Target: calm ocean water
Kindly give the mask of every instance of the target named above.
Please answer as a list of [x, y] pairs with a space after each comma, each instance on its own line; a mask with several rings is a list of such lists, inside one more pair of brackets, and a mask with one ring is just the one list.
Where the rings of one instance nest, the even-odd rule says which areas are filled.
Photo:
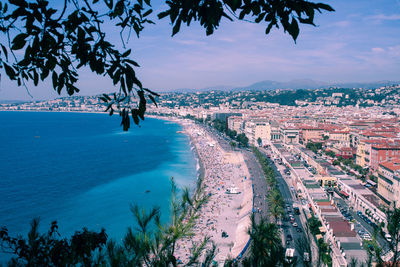
[[170, 177], [173, 176], [179, 187], [188, 186], [194, 188], [196, 178], [196, 162], [189, 145], [188, 137], [178, 132], [182, 126], [167, 121], [152, 119], [146, 119], [140, 128], [134, 126], [127, 132], [123, 132], [119, 124], [120, 120], [118, 116], [110, 117], [104, 114], [52, 113], [38, 112], [0, 112], [0, 226], [7, 226], [12, 235], [18, 233], [24, 234], [28, 231], [31, 218], [40, 217], [42, 231], [47, 230], [52, 220], [59, 221], [59, 230], [62, 235], [70, 235], [84, 227], [94, 230], [105, 228], [110, 237], [120, 241], [128, 226], [135, 224], [129, 208], [133, 202], [147, 208], [157, 205], [161, 208], [164, 222], [169, 221]]

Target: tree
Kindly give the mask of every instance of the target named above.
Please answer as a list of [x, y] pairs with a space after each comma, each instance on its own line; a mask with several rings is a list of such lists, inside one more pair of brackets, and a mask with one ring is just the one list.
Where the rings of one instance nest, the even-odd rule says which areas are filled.
[[318, 255], [318, 266], [320, 266], [321, 261], [326, 265], [331, 264], [332, 260], [331, 256], [330, 255], [330, 248], [328, 244], [324, 242], [324, 241], [321, 237], [317, 242], [318, 250], [319, 254]]
[[[107, 105], [106, 111], [111, 115], [117, 110], [121, 116], [123, 129], [129, 130], [131, 118], [136, 125], [143, 119], [146, 111], [147, 101], [155, 103], [158, 94], [144, 87], [134, 71], [140, 65], [130, 57], [132, 49], [125, 49], [132, 31], [138, 38], [146, 25], [155, 23], [150, 18], [152, 11], [150, 0], [102, 0], [66, 0], [60, 9], [56, 1], [34, 0], [9, 0], [9, 3], [0, 2], [0, 31], [3, 35], [1, 45], [0, 62], [1, 74], [16, 82], [20, 86], [26, 86], [27, 81], [32, 81], [35, 86], [44, 81], [50, 79], [56, 92], [60, 94], [64, 89], [70, 96], [80, 91], [76, 86], [79, 76], [78, 70], [85, 66], [98, 75], [108, 77], [119, 90], [112, 95], [104, 94], [101, 98]], [[217, 29], [222, 19], [248, 21], [267, 24], [265, 34], [269, 34], [273, 27], [281, 27], [296, 41], [300, 31], [299, 24], [314, 25], [315, 12], [334, 11], [332, 7], [326, 4], [309, 2], [305, 0], [267, 1], [220, 0], [198, 1], [168, 0], [166, 3], [167, 9], [158, 14], [158, 19], [169, 18], [172, 25], [172, 35], [178, 34], [182, 23], [189, 26], [193, 22], [199, 22], [209, 36]], [[118, 42], [108, 39], [104, 29], [107, 25], [113, 25], [116, 31], [120, 32], [122, 47]]]
[[259, 147], [261, 147], [262, 143], [262, 139], [259, 137], [258, 136], [257, 142]]
[[71, 266], [73, 265], [92, 266], [95, 262], [93, 255], [105, 245], [107, 240], [107, 235], [104, 229], [99, 232], [91, 232], [84, 228], [82, 231], [78, 231], [69, 239], [59, 239], [58, 226], [57, 222], [53, 222], [48, 232], [44, 234], [38, 233], [39, 219], [33, 219], [31, 223], [31, 229], [28, 235], [27, 239], [20, 237], [10, 237], [7, 229], [3, 227], [0, 231], [0, 248], [6, 253], [16, 255], [10, 261], [10, 265], [17, 266]]
[[[387, 232], [391, 235], [392, 239], [389, 243], [389, 249], [393, 252], [393, 256], [389, 263], [388, 261], [385, 266], [395, 267], [400, 264], [399, 246], [400, 238], [400, 208], [393, 208], [386, 210], [387, 226]], [[380, 254], [381, 250], [376, 249], [376, 243], [374, 248], [374, 253], [379, 262], [383, 262]], [[381, 228], [381, 234], [384, 239], [385, 237], [385, 233]]]
[[244, 133], [240, 133], [242, 134], [238, 134], [236, 139], [239, 143], [245, 147], [249, 146], [248, 145], [248, 139]]
[[[160, 222], [160, 210], [156, 208], [146, 211], [135, 205], [130, 208], [136, 221], [136, 227], [129, 227], [121, 245], [111, 240], [107, 241], [107, 236], [104, 229], [98, 233], [85, 230], [76, 233], [70, 238], [60, 239], [57, 231], [58, 226], [55, 221], [47, 234], [38, 234], [38, 220], [33, 220], [27, 239], [20, 237], [10, 237], [6, 228], [0, 229], [0, 249], [16, 256], [9, 263], [13, 266], [148, 266], [177, 266], [176, 250], [176, 244], [178, 240], [192, 236], [194, 223], [200, 209], [207, 199], [201, 189], [190, 199], [189, 190], [185, 189], [182, 193], [181, 201], [176, 199], [177, 194], [175, 185], [172, 181], [171, 223], [163, 226]], [[186, 266], [198, 266], [203, 265], [210, 266], [216, 251], [215, 245], [209, 242], [209, 237], [204, 237], [202, 241], [193, 244], [192, 253]]]
[[322, 225], [320, 221], [317, 217], [311, 216], [313, 217], [309, 218], [307, 222], [309, 226], [310, 231], [314, 236], [320, 233], [319, 227], [323, 226]]
[[284, 262], [284, 250], [282, 246], [279, 229], [277, 225], [272, 223], [269, 223], [266, 218], [261, 218], [259, 223], [257, 224], [253, 215], [251, 216], [252, 225], [248, 232], [252, 241], [250, 247], [249, 256], [243, 260], [243, 266], [255, 267], [262, 266], [279, 266], [279, 264]]
[[271, 214], [274, 216], [275, 220], [276, 223], [279, 217], [284, 215], [284, 201], [278, 189], [274, 189], [270, 191], [267, 198]]
[[326, 151], [325, 154], [333, 158], [336, 156], [334, 152], [332, 151]]
[[232, 148], [236, 148], [237, 145], [236, 142], [232, 141], [229, 143]]

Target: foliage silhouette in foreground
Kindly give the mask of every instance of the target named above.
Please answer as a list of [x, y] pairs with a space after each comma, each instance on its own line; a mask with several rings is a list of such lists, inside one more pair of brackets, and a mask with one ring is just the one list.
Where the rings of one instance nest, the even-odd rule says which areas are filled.
[[[148, 100], [156, 104], [158, 94], [144, 87], [134, 71], [140, 64], [131, 58], [132, 50], [125, 48], [133, 32], [138, 38], [146, 25], [154, 23], [151, 15], [153, 11], [150, 0], [67, 0], [60, 6], [58, 1], [30, 0], [9, 0], [8, 3], [0, 1], [0, 32], [2, 36], [0, 44], [0, 63], [1, 75], [5, 75], [20, 86], [26, 86], [26, 82], [32, 82], [35, 86], [46, 80], [51, 80], [54, 89], [59, 95], [64, 89], [69, 96], [81, 91], [77, 86], [80, 68], [87, 67], [95, 74], [106, 77], [112, 81], [117, 90], [113, 95], [104, 94], [101, 98], [107, 105], [106, 111], [112, 115], [115, 111], [119, 112], [124, 130], [129, 130], [131, 118], [136, 125], [144, 118]], [[273, 27], [282, 28], [296, 41], [300, 31], [299, 24], [314, 25], [315, 12], [334, 11], [331, 6], [321, 3], [315, 3], [303, 0], [290, 0], [282, 1], [268, 0], [264, 1], [248, 0], [168, 0], [164, 2], [168, 8], [157, 15], [159, 19], [169, 18], [172, 25], [172, 36], [179, 32], [182, 22], [188, 26], [193, 22], [199, 22], [209, 36], [217, 29], [222, 19], [247, 21], [266, 24], [265, 34], [269, 34]], [[107, 26], [120, 33], [121, 42], [110, 39], [106, 31]]]
[[[20, 237], [10, 237], [6, 228], [2, 228], [0, 232], [0, 248], [3, 253], [9, 253], [15, 257], [9, 263], [13, 266], [69, 266], [73, 265], [94, 266], [176, 266], [177, 262], [176, 253], [176, 244], [178, 240], [192, 236], [194, 223], [200, 209], [207, 199], [200, 188], [191, 199], [188, 188], [182, 191], [180, 200], [176, 200], [177, 188], [172, 182], [171, 219], [169, 224], [164, 225], [160, 223], [160, 212], [158, 208], [154, 208], [147, 212], [136, 205], [131, 206], [131, 211], [135, 219], [135, 227], [129, 227], [121, 245], [112, 240], [107, 240], [105, 229], [98, 232], [93, 232], [86, 229], [75, 233], [71, 238], [59, 238], [57, 222], [53, 223], [48, 233], [42, 234], [38, 232], [39, 221], [35, 218], [31, 224], [31, 230], [26, 238]], [[205, 237], [200, 243], [193, 243], [192, 255], [186, 266], [193, 266], [198, 264], [209, 263], [213, 260], [217, 248]], [[202, 258], [204, 252], [206, 256]]]

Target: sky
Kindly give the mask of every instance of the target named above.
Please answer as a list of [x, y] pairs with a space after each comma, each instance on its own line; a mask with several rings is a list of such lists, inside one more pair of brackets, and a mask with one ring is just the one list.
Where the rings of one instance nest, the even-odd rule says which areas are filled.
[[[161, 92], [184, 88], [197, 89], [216, 86], [246, 86], [263, 80], [288, 81], [295, 79], [309, 79], [328, 82], [365, 82], [385, 80], [400, 81], [400, 0], [330, 0], [321, 1], [332, 6], [336, 11], [317, 14], [315, 18], [316, 27], [308, 25], [300, 25], [300, 34], [295, 44], [290, 35], [283, 33], [283, 29], [273, 29], [269, 35], [265, 35], [266, 24], [257, 24], [240, 21], [232, 22], [224, 19], [217, 31], [212, 36], [206, 36], [204, 29], [194, 23], [189, 27], [183, 26], [177, 35], [171, 38], [172, 28], [168, 19], [158, 20], [155, 15], [167, 8], [163, 1], [153, 1], [154, 17], [155, 25], [150, 25], [145, 28], [139, 39], [132, 37], [126, 48], [132, 48], [132, 58], [141, 65], [135, 71], [145, 87]], [[50, 82], [46, 82], [36, 87], [32, 84], [28, 85], [32, 99], [24, 88], [8, 80], [1, 72], [0, 91], [0, 100], [34, 100], [54, 98], [58, 96], [53, 90]], [[81, 90], [80, 95], [93, 95], [117, 90], [107, 78], [97, 76], [84, 69], [80, 74], [78, 86]], [[119, 42], [119, 36], [113, 28], [105, 32], [112, 41]]]

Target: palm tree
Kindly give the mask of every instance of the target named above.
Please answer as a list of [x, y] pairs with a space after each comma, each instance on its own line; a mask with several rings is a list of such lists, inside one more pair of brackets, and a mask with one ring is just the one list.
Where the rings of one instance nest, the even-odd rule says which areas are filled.
[[273, 189], [269, 194], [267, 200], [268, 198], [268, 202], [270, 209], [271, 214], [274, 216], [275, 220], [276, 223], [278, 218], [284, 214], [284, 201], [280, 193], [277, 189]]
[[317, 243], [318, 249], [318, 266], [321, 266], [321, 261], [325, 266], [331, 264], [332, 260], [331, 256], [330, 255], [330, 248], [328, 244], [324, 242], [325, 241], [321, 238], [319, 238]]
[[[172, 202], [171, 207], [172, 211], [170, 224], [164, 226], [160, 222], [160, 212], [158, 208], [154, 208], [147, 212], [136, 205], [132, 206], [131, 210], [136, 222], [135, 227], [129, 227], [121, 245], [112, 240], [107, 241], [107, 236], [104, 230], [98, 233], [85, 230], [76, 233], [69, 239], [59, 239], [57, 222], [53, 223], [49, 232], [45, 234], [38, 234], [38, 220], [33, 220], [27, 240], [21, 237], [14, 238], [9, 236], [6, 228], [0, 228], [0, 250], [8, 249], [8, 252], [17, 256], [10, 262], [9, 266], [109, 266], [113, 267], [134, 266], [160, 267], [171, 266], [177, 266], [177, 260], [175, 256], [176, 243], [180, 239], [189, 237], [193, 235], [192, 230], [200, 209], [207, 199], [201, 188], [191, 199], [188, 188], [183, 191], [181, 201], [176, 199], [176, 186], [172, 180]], [[205, 237], [201, 242], [193, 244], [192, 253], [186, 266], [211, 266], [216, 252], [216, 246], [210, 242], [209, 238]]]
[[273, 266], [277, 266], [284, 262], [284, 251], [281, 240], [278, 226], [276, 224], [270, 223], [265, 218], [261, 218], [258, 224], [255, 222], [254, 215], [251, 218], [252, 225], [249, 230], [249, 234], [251, 239], [251, 243], [248, 257], [243, 260], [243, 266], [254, 267]]

